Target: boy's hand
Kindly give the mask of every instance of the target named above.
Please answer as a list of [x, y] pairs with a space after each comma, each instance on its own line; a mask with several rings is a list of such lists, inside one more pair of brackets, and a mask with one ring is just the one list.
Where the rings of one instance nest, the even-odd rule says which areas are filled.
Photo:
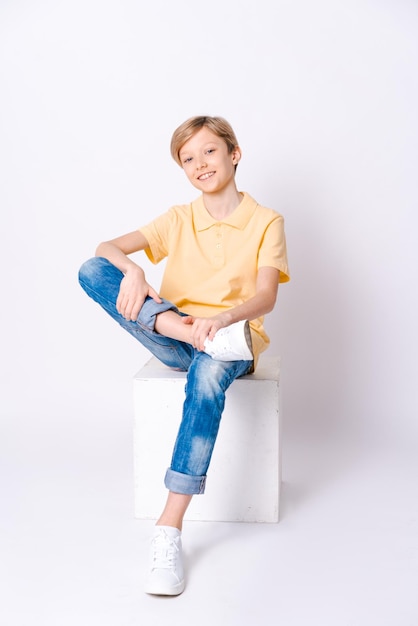
[[143, 304], [148, 295], [160, 304], [162, 302], [157, 292], [147, 283], [143, 270], [140, 267], [127, 271], [121, 282], [119, 293], [116, 303], [116, 309], [124, 318], [130, 321], [136, 321]]
[[229, 325], [222, 318], [221, 316], [215, 316], [211, 318], [201, 318], [189, 316], [182, 318], [183, 323], [192, 325], [192, 333], [191, 342], [194, 348], [201, 351], [204, 351], [204, 343], [206, 339], [212, 340], [219, 329]]

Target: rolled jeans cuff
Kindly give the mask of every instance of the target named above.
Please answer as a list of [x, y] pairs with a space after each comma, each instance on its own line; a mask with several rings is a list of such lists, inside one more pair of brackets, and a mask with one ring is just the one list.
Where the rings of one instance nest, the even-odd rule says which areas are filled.
[[168, 310], [172, 310], [179, 314], [178, 308], [172, 303], [162, 298], [162, 302], [160, 303], [157, 302], [152, 298], [148, 296], [144, 302], [140, 311], [137, 321], [142, 325], [150, 330], [154, 331], [155, 325], [155, 319], [157, 315]]
[[169, 468], [166, 473], [165, 478], [165, 486], [172, 492], [187, 495], [203, 494], [205, 490], [206, 476], [195, 476], [177, 472]]

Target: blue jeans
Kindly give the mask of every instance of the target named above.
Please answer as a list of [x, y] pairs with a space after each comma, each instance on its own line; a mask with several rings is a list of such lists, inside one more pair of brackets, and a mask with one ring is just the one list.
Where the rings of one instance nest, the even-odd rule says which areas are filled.
[[88, 295], [99, 304], [103, 309], [157, 358], [170, 368], [187, 372], [182, 418], [174, 447], [171, 463], [165, 477], [165, 485], [170, 491], [183, 494], [204, 494], [207, 473], [215, 443], [225, 402], [225, 392], [235, 379], [252, 371], [254, 361], [237, 361], [223, 362], [214, 360], [205, 353], [195, 349], [189, 344], [163, 336], [154, 330], [156, 315], [171, 309], [182, 315], [175, 305], [163, 299], [161, 304], [148, 297], [144, 303], [136, 321], [128, 321], [116, 311], [116, 302], [123, 273], [103, 257], [95, 257], [85, 262], [81, 267], [79, 273], [79, 282]]

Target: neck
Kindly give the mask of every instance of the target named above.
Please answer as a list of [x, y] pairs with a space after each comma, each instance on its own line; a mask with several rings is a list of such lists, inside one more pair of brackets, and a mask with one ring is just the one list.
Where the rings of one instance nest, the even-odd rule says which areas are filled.
[[238, 206], [242, 200], [242, 196], [235, 187], [218, 194], [203, 194], [203, 200], [206, 209], [214, 219], [221, 220], [229, 216]]

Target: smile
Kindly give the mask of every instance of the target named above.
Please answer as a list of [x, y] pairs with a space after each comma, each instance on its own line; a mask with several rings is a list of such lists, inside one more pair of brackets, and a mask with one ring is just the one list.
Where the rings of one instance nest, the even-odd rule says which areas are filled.
[[203, 174], [198, 177], [198, 180], [202, 181], [206, 180], [211, 177], [216, 173], [214, 172], [208, 172]]

